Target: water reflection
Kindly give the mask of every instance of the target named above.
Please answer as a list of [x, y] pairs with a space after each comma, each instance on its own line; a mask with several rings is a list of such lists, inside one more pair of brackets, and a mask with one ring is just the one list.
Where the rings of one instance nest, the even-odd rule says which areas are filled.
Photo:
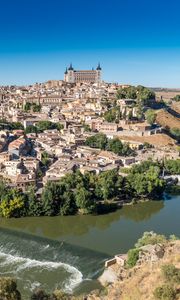
[[79, 236], [87, 234], [91, 229], [105, 230], [112, 225], [112, 223], [121, 221], [121, 219], [131, 220], [137, 222], [144, 221], [150, 219], [154, 215], [158, 213], [164, 206], [164, 201], [151, 201], [144, 203], [140, 203], [133, 206], [126, 206], [119, 210], [115, 212], [109, 214], [96, 216], [90, 216], [92, 215], [85, 216], [47, 217], [24, 218], [18, 219], [1, 219], [0, 226], [3, 227], [22, 231], [31, 233], [36, 235], [45, 236], [54, 239], [58, 239], [62, 236], [71, 235], [75, 236]]

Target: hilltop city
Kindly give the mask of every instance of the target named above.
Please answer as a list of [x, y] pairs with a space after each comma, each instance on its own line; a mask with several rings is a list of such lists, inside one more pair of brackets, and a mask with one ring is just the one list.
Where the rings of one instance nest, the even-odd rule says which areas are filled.
[[[107, 83], [102, 80], [102, 69], [99, 62], [97, 68], [90, 70], [75, 70], [72, 64], [65, 69], [64, 80], [51, 80], [44, 83], [37, 83], [27, 86], [1, 86], [0, 92], [0, 175], [9, 187], [24, 191], [30, 186], [34, 186], [36, 196], [40, 197], [47, 182], [56, 183], [62, 178], [77, 171], [84, 175], [88, 172], [97, 175], [108, 171], [115, 170], [123, 177], [127, 177], [127, 170], [133, 166], [148, 160], [154, 161], [175, 160], [179, 157], [178, 136], [179, 120], [176, 115], [179, 111], [172, 108], [172, 103], [177, 104], [177, 99], [172, 99], [168, 102], [163, 100], [161, 93], [141, 86], [133, 86], [114, 83]], [[163, 119], [167, 120], [164, 126]]]

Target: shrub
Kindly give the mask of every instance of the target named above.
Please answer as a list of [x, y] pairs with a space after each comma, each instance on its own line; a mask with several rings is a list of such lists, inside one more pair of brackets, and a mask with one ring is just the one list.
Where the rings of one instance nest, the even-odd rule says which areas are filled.
[[135, 245], [136, 248], [140, 248], [141, 247], [149, 244], [154, 245], [160, 243], [165, 243], [166, 241], [166, 237], [163, 235], [157, 234], [152, 231], [150, 232], [144, 232], [143, 236], [139, 239], [138, 240], [136, 244]]
[[11, 278], [2, 277], [1, 279], [0, 277], [0, 299], [7, 300], [21, 300], [21, 296], [19, 290], [18, 292], [17, 287], [16, 280], [15, 280]]
[[170, 282], [175, 283], [180, 283], [180, 270], [176, 268], [173, 264], [169, 264], [162, 266], [162, 272], [165, 279]]
[[164, 300], [175, 300], [176, 294], [176, 292], [171, 286], [167, 285], [163, 285], [159, 287], [158, 287], [154, 290], [154, 294], [153, 292], [155, 298], [157, 299]]
[[139, 249], [130, 249], [127, 254], [128, 254], [127, 262], [126, 263], [127, 267], [131, 268], [135, 266], [139, 258]]

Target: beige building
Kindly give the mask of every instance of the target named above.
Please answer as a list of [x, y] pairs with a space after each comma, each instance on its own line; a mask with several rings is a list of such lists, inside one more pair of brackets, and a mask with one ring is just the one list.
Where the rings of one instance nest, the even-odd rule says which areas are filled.
[[74, 67], [73, 69], [72, 65], [71, 63], [69, 68], [66, 68], [66, 70], [64, 74], [64, 81], [70, 83], [80, 83], [78, 82], [86, 83], [100, 83], [101, 81], [101, 76], [102, 70], [100, 65], [99, 63], [95, 71], [94, 69], [91, 70], [74, 70]]

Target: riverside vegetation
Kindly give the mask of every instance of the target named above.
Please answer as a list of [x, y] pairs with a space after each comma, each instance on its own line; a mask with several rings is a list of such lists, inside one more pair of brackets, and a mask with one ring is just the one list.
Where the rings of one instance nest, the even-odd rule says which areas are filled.
[[7, 218], [14, 217], [37, 216], [45, 216], [70, 215], [80, 213], [87, 214], [91, 213], [98, 214], [109, 212], [117, 208], [119, 201], [124, 202], [135, 202], [141, 199], [161, 199], [166, 187], [166, 183], [164, 179], [160, 177], [164, 168], [167, 174], [180, 174], [180, 159], [176, 160], [168, 160], [163, 163], [158, 162], [146, 161], [129, 169], [123, 171], [127, 171], [127, 176], [123, 177], [118, 174], [118, 170], [110, 170], [97, 175], [90, 173], [83, 175], [79, 171], [69, 174], [64, 177], [57, 183], [48, 182], [44, 188], [41, 197], [37, 199], [34, 187], [29, 187], [26, 192], [12, 188], [7, 188], [7, 184], [2, 181], [0, 183], [0, 215]]

